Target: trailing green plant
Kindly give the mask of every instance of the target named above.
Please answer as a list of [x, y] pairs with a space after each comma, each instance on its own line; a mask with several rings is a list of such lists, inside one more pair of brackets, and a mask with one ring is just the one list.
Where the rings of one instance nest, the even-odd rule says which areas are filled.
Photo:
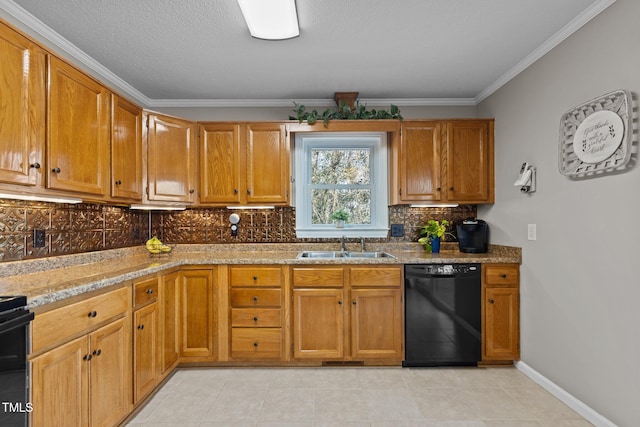
[[328, 125], [329, 120], [362, 120], [385, 119], [397, 119], [402, 120], [399, 108], [392, 104], [389, 110], [378, 110], [374, 109], [368, 110], [365, 105], [356, 100], [355, 106], [352, 110], [343, 99], [337, 109], [326, 109], [321, 113], [314, 109], [308, 112], [305, 105], [294, 103], [294, 108], [292, 111], [296, 114], [289, 116], [289, 120], [298, 120], [299, 124], [305, 121], [310, 125], [314, 124], [321, 119], [325, 127]]
[[349, 219], [349, 213], [342, 209], [336, 211], [331, 214], [330, 219], [337, 221], [341, 220], [347, 222]]
[[431, 243], [432, 238], [443, 238], [446, 234], [454, 237], [452, 233], [446, 231], [447, 227], [450, 223], [446, 220], [443, 220], [440, 222], [436, 220], [429, 220], [426, 225], [423, 226], [420, 231], [420, 236], [425, 236], [418, 239], [418, 243], [424, 246], [427, 251], [431, 252], [432, 248]]

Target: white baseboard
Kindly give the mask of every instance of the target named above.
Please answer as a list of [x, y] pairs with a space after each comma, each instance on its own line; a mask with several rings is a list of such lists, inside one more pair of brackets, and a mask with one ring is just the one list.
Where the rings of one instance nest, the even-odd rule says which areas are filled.
[[515, 363], [515, 367], [524, 374], [553, 395], [564, 403], [596, 427], [616, 427], [618, 426], [566, 391], [535, 370], [524, 362], [519, 361]]

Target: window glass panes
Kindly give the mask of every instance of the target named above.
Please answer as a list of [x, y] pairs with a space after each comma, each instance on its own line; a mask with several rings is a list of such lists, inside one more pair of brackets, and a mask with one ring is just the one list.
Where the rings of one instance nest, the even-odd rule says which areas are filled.
[[349, 224], [371, 224], [371, 189], [321, 189], [315, 188], [311, 190], [311, 214], [312, 224], [316, 225], [321, 224], [330, 224], [335, 223], [330, 217], [333, 212], [342, 209], [349, 213]]
[[310, 158], [311, 184], [344, 185], [361, 185], [370, 183], [370, 149], [312, 149]]

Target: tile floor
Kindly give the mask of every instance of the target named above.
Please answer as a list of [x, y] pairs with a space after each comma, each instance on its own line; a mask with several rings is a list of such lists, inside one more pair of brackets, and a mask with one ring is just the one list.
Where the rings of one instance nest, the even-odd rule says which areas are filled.
[[584, 427], [592, 425], [514, 368], [343, 368], [325, 367], [321, 368], [208, 368], [178, 370], [155, 395], [125, 426], [132, 427], [156, 426], [161, 427], [229, 427], [241, 426], [264, 427], [272, 426], [295, 427], [345, 426], [354, 427]]

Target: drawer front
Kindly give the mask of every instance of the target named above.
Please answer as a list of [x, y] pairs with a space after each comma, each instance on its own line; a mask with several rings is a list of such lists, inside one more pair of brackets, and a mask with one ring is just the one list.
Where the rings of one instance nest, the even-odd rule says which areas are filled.
[[137, 307], [144, 305], [157, 299], [158, 291], [158, 279], [154, 277], [150, 279], [139, 282], [134, 283], [134, 306]]
[[281, 307], [281, 289], [244, 288], [237, 289], [231, 289], [231, 307]]
[[279, 287], [282, 281], [281, 276], [282, 276], [280, 267], [245, 266], [239, 267], [235, 266], [230, 268], [230, 282], [231, 286], [252, 286]]
[[104, 321], [126, 313], [130, 306], [130, 294], [131, 290], [128, 286], [122, 288], [40, 314], [36, 315], [32, 325], [32, 353], [51, 345], [60, 342], [84, 332], [88, 332]]
[[492, 286], [517, 286], [519, 283], [519, 265], [486, 265], [485, 270], [485, 284]]
[[343, 287], [343, 270], [341, 267], [333, 268], [309, 268], [297, 267], [293, 269], [293, 285], [296, 287]]
[[351, 267], [349, 273], [350, 283], [352, 287], [400, 287], [402, 274], [400, 267], [382, 267], [378, 268], [370, 266], [368, 267]]
[[232, 328], [231, 347], [231, 358], [264, 359], [281, 359], [281, 328]]
[[231, 310], [231, 322], [233, 327], [281, 327], [281, 309], [247, 308], [235, 308]]

